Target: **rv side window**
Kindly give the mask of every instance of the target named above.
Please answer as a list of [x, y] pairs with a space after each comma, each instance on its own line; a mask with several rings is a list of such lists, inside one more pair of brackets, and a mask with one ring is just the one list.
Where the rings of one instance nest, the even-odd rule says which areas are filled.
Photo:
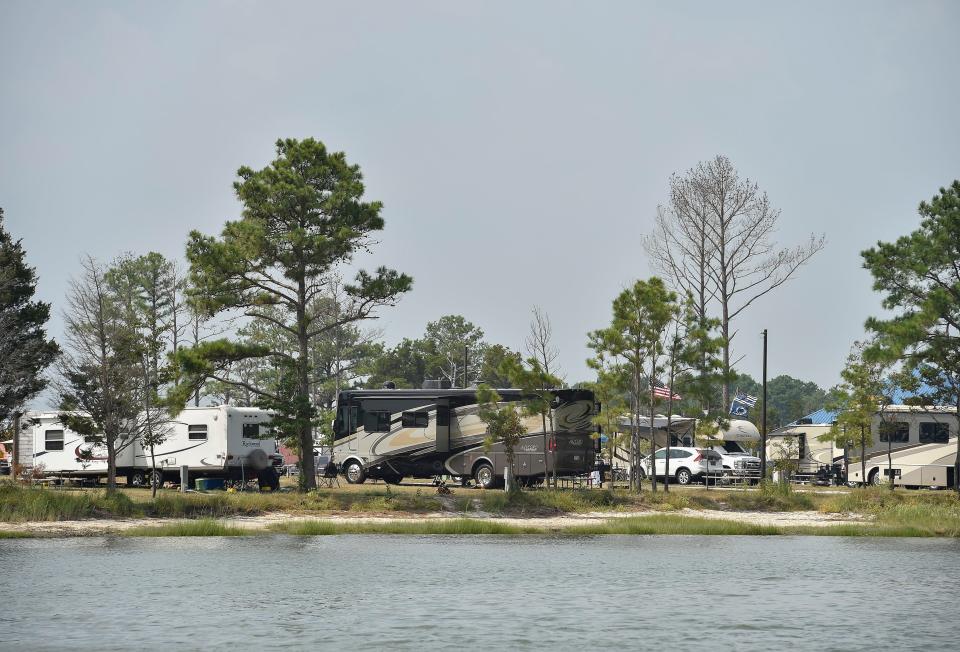
[[245, 439], [260, 439], [260, 424], [256, 423], [243, 423], [242, 426], [242, 437]]
[[45, 451], [62, 451], [64, 448], [64, 430], [47, 430], [45, 433]]
[[909, 423], [901, 422], [881, 422], [879, 432], [879, 438], [881, 442], [887, 442], [904, 443], [909, 441]]
[[193, 440], [207, 440], [207, 425], [188, 425], [188, 439]]
[[930, 422], [921, 422], [919, 425], [919, 443], [948, 443], [949, 435], [949, 425], [946, 423]]
[[429, 417], [427, 412], [404, 412], [402, 415], [402, 426], [405, 428], [426, 428], [428, 425]]
[[364, 428], [366, 432], [389, 432], [390, 428], [390, 413], [385, 411], [372, 411], [364, 413]]

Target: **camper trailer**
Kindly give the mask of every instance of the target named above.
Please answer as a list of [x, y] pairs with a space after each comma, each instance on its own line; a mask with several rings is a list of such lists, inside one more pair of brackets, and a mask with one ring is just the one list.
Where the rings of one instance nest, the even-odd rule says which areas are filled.
[[[428, 478], [449, 474], [462, 479], [473, 478], [480, 486], [491, 487], [502, 483], [506, 457], [502, 443], [485, 447], [486, 425], [479, 416], [475, 389], [453, 389], [429, 386], [423, 389], [352, 390], [339, 392], [334, 428], [334, 459], [349, 483], [358, 484], [370, 477], [397, 484], [404, 477]], [[592, 391], [572, 389], [553, 389], [552, 422], [548, 419], [546, 433], [540, 415], [523, 417], [528, 434], [515, 447], [515, 476], [522, 482], [534, 482], [543, 478], [547, 470], [558, 475], [580, 475], [590, 471], [594, 463], [593, 417], [597, 410]], [[519, 411], [523, 394], [518, 389], [499, 389], [502, 402], [514, 403]]]
[[[187, 466], [190, 479], [208, 477], [243, 481], [256, 478], [262, 486], [277, 488], [279, 483], [277, 469], [282, 466], [282, 457], [278, 454], [276, 442], [270, 435], [270, 413], [261, 409], [226, 406], [212, 407], [187, 407], [173, 420], [159, 425], [166, 433], [165, 441], [154, 447], [153, 456], [156, 461], [158, 482], [179, 480], [181, 466]], [[37, 412], [24, 415], [18, 435], [20, 464], [30, 467], [39, 467], [45, 475], [96, 482], [107, 475], [106, 447], [95, 437], [85, 437], [72, 431], [61, 423], [57, 412]], [[139, 440], [133, 440], [119, 452], [116, 459], [117, 475], [126, 478], [130, 486], [149, 486], [153, 467], [150, 450], [144, 448]]]

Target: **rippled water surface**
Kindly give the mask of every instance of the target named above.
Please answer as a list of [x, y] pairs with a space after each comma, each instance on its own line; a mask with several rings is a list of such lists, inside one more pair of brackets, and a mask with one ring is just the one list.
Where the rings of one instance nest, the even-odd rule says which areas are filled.
[[278, 536], [230, 538], [0, 540], [0, 591], [4, 598], [0, 647], [24, 649], [127, 649], [135, 647], [270, 649], [560, 649], [564, 650], [703, 649], [775, 650], [960, 649], [960, 542], [950, 540], [771, 537], [600, 537], [584, 539], [527, 537]]

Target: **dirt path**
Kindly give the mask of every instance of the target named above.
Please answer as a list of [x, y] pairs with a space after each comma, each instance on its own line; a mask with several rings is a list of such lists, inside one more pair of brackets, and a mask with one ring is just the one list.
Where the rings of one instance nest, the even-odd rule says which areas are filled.
[[[633, 517], [647, 517], [666, 513], [760, 525], [779, 526], [802, 526], [825, 527], [844, 524], [860, 524], [869, 520], [861, 514], [828, 514], [812, 511], [790, 512], [740, 512], [692, 509], [684, 509], [673, 512], [646, 511], [640, 512], [597, 512], [545, 517], [501, 517], [481, 512], [466, 513], [438, 512], [423, 514], [383, 514], [367, 515], [339, 514], [301, 515], [285, 513], [272, 513], [256, 516], [239, 516], [220, 519], [224, 524], [254, 530], [264, 530], [277, 523], [301, 521], [317, 521], [367, 523], [387, 523], [429, 519], [469, 518], [487, 520], [510, 525], [541, 527], [545, 529], [560, 529], [568, 527], [593, 524], [613, 519]], [[43, 536], [96, 536], [118, 533], [131, 528], [175, 523], [183, 519], [163, 518], [139, 518], [135, 519], [95, 519], [68, 521], [5, 523], [0, 524], [0, 530], [14, 532], [26, 532]]]

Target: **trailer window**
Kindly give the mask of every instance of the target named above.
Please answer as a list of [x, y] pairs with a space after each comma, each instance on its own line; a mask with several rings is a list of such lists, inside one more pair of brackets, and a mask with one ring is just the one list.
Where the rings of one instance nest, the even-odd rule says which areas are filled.
[[370, 412], [365, 412], [363, 416], [364, 428], [366, 432], [390, 432], [390, 413], [386, 411], [372, 411]]
[[188, 440], [207, 440], [207, 425], [188, 425]]
[[887, 442], [904, 443], [909, 441], [909, 423], [903, 422], [885, 422], [880, 424], [879, 435], [880, 442]]
[[946, 423], [930, 422], [921, 422], [919, 425], [919, 443], [948, 443], [949, 435], [949, 425]]
[[47, 430], [45, 433], [45, 451], [62, 451], [64, 448], [64, 430]]
[[402, 415], [402, 426], [405, 428], [425, 428], [428, 426], [429, 418], [428, 412], [404, 412]]
[[244, 423], [242, 426], [242, 437], [245, 439], [261, 439], [260, 424], [256, 423]]

